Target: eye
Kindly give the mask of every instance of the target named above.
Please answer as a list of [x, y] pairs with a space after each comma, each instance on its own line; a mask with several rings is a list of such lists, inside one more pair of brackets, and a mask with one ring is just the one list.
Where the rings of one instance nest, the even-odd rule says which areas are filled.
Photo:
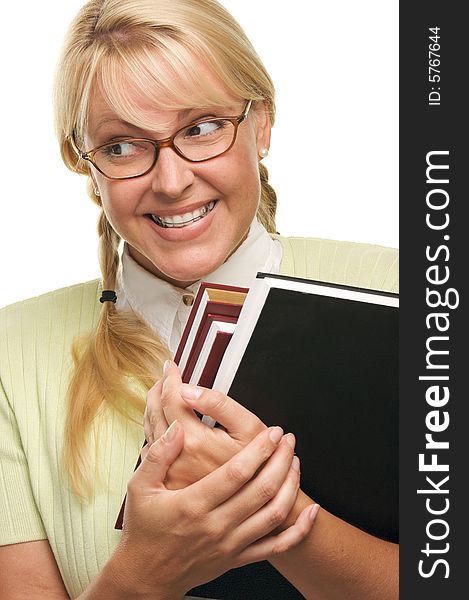
[[198, 123], [187, 128], [184, 132], [184, 138], [201, 138], [212, 135], [218, 133], [223, 130], [226, 125], [226, 121], [222, 120], [217, 120], [213, 121], [207, 121]]
[[102, 150], [107, 156], [112, 157], [128, 157], [134, 155], [136, 151], [136, 144], [132, 142], [117, 142], [105, 146]]
[[153, 156], [154, 150], [152, 145], [148, 140], [129, 139], [125, 140], [116, 140], [102, 147], [95, 156], [95, 160], [99, 161], [105, 161], [106, 164], [113, 163], [113, 164], [145, 159], [149, 156]]

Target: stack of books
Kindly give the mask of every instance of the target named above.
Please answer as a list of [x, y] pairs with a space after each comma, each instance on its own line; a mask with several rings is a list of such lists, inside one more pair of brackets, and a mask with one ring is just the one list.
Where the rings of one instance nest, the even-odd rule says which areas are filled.
[[201, 386], [211, 388], [219, 365], [233, 333], [245, 299], [249, 290], [245, 288], [202, 282], [196, 296], [178, 348], [174, 358], [180, 369], [183, 382], [188, 383], [194, 383]]
[[[397, 542], [398, 536], [398, 296], [394, 294], [287, 277], [260, 273], [249, 289], [230, 287], [225, 290], [227, 295], [210, 304], [211, 283], [201, 284], [175, 358], [180, 366], [184, 381], [216, 389], [229, 395], [258, 415], [268, 425], [279, 425], [297, 435], [297, 451], [302, 463], [302, 488], [322, 505], [344, 519], [377, 535]], [[242, 309], [227, 323], [219, 318], [240, 302]], [[197, 369], [187, 369], [187, 358], [192, 356], [192, 364], [197, 356]], [[213, 426], [214, 420], [205, 415], [204, 422]], [[240, 291], [240, 296], [235, 302], [230, 295]], [[224, 286], [216, 286], [215, 291], [222, 291]]]

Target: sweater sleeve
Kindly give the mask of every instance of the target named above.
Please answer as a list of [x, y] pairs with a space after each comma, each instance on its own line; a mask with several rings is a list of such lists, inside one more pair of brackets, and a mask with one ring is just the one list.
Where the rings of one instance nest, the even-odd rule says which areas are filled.
[[0, 381], [0, 545], [4, 545], [16, 543], [46, 539], [46, 535], [32, 491], [27, 462], [20, 437], [15, 416], [12, 410], [3, 386]]

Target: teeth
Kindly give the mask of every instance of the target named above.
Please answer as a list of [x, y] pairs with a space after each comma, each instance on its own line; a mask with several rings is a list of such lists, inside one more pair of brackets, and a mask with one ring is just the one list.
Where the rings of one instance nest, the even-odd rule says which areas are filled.
[[185, 213], [181, 215], [168, 216], [163, 218], [156, 215], [150, 215], [153, 221], [162, 227], [171, 228], [181, 228], [201, 219], [211, 212], [215, 205], [215, 201], [212, 201], [204, 206], [192, 212]]

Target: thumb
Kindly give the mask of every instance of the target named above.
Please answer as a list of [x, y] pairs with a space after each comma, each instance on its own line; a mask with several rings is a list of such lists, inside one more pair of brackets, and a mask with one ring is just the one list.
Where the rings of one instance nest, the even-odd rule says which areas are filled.
[[175, 420], [160, 438], [152, 444], [146, 446], [142, 455], [142, 461], [138, 468], [135, 472], [134, 476], [138, 481], [139, 486], [146, 488], [151, 487], [164, 487], [163, 483], [166, 477], [169, 468], [179, 455], [183, 448], [184, 442], [184, 431], [180, 422]]

